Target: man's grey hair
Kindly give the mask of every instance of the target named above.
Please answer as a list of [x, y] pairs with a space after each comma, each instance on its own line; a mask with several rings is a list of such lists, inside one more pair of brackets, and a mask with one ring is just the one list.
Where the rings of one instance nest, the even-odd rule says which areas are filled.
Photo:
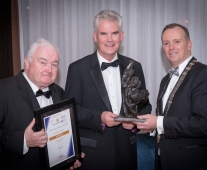
[[56, 50], [58, 54], [58, 56], [60, 56], [59, 54], [59, 50], [54, 44], [47, 40], [43, 38], [39, 38], [31, 45], [29, 50], [27, 56], [30, 62], [32, 61], [32, 57], [35, 52], [35, 50], [39, 47], [47, 47], [52, 48]]
[[119, 27], [119, 31], [122, 31], [123, 25], [122, 17], [116, 12], [112, 10], [102, 10], [102, 11], [98, 13], [95, 17], [94, 21], [93, 25], [94, 23], [94, 32], [97, 32], [98, 28], [98, 25], [101, 20], [108, 20], [112, 21], [117, 22]]

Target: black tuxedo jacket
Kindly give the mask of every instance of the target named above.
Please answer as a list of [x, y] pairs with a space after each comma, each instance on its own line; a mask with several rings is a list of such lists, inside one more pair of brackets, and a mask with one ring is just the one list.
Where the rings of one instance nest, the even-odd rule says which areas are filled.
[[[86, 170], [115, 170], [128, 169], [133, 170], [137, 169], [136, 144], [136, 135], [129, 130], [124, 129], [121, 125], [114, 127], [108, 127], [106, 126], [104, 132], [102, 128], [101, 115], [103, 111], [112, 111], [107, 91], [105, 86], [100, 67], [97, 56], [97, 52], [96, 52], [73, 63], [69, 66], [67, 80], [65, 90], [65, 98], [75, 97], [77, 106], [77, 109], [79, 128], [81, 139], [82, 151], [87, 155], [84, 159], [82, 164], [81, 169]], [[146, 88], [145, 87], [145, 82], [141, 64], [135, 61], [134, 65], [135, 71], [135, 75], [139, 77], [142, 83], [142, 87]], [[120, 72], [122, 76], [124, 70], [129, 63], [130, 58], [125, 57], [121, 55], [118, 55]], [[151, 113], [151, 106], [148, 102], [139, 112], [141, 114], [147, 113]]]
[[[164, 118], [163, 123], [164, 129], [164, 133], [161, 137], [158, 147], [160, 147], [160, 153], [162, 168], [165, 170], [179, 170], [183, 169], [194, 170], [201, 170], [207, 169], [207, 66], [198, 62], [197, 61], [189, 72], [181, 85], [176, 92], [171, 105], [167, 114]], [[158, 99], [161, 94], [165, 85], [169, 75], [166, 75], [161, 81]]]
[[[1, 80], [0, 83], [0, 169], [30, 169], [40, 170], [40, 163], [39, 148], [29, 148], [29, 152], [23, 155], [24, 132], [27, 127], [31, 122], [34, 116], [34, 111], [40, 108], [37, 100], [29, 84], [22, 74], [21, 71], [17, 76], [10, 78]], [[55, 84], [53, 84], [48, 87], [52, 90], [52, 95], [53, 103], [56, 103], [62, 100], [63, 94], [63, 89]]]

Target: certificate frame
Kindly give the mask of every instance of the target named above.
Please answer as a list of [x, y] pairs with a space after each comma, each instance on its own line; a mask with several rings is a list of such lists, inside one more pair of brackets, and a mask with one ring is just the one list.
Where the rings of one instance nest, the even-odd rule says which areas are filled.
[[81, 149], [79, 132], [77, 124], [77, 118], [76, 103], [74, 98], [64, 100], [58, 103], [53, 104], [34, 111], [36, 122], [36, 127], [37, 131], [44, 129], [47, 133], [48, 137], [48, 141], [45, 147], [40, 148], [40, 152], [41, 164], [42, 169], [51, 170], [61, 169], [65, 169], [73, 165], [76, 160], [77, 159], [81, 160]]

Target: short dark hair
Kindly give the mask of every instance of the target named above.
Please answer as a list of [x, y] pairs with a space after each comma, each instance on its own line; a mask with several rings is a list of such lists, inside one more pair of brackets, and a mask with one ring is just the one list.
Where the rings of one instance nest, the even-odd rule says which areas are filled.
[[163, 30], [162, 32], [162, 36], [164, 32], [168, 29], [175, 28], [175, 27], [179, 27], [183, 29], [185, 33], [186, 37], [186, 38], [190, 39], [190, 37], [189, 32], [187, 28], [179, 24], [175, 23], [171, 23], [171, 24], [166, 25]]

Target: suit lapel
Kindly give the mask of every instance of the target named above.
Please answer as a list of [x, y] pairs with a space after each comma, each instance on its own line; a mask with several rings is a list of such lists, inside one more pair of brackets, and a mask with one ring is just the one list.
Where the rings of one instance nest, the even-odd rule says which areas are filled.
[[123, 60], [121, 56], [118, 55], [119, 61], [119, 66], [121, 79], [122, 80], [123, 73], [124, 71], [127, 66], [127, 65], [124, 60]]
[[163, 100], [162, 100], [168, 86], [170, 81], [170, 78], [168, 74], [164, 79], [161, 86], [158, 97], [157, 101], [157, 105], [156, 114], [159, 115], [163, 115]]
[[61, 101], [61, 99], [59, 95], [58, 96], [57, 91], [54, 87], [53, 84], [49, 86], [49, 89], [53, 90], [52, 91], [52, 97], [53, 103], [56, 103]]
[[30, 106], [31, 110], [36, 110], [40, 108], [40, 107], [36, 98], [29, 84], [22, 74], [23, 70], [17, 75], [17, 88], [19, 92], [19, 94], [28, 105]]
[[177, 91], [183, 82], [186, 77], [188, 73], [194, 65], [197, 60], [193, 57], [188, 63], [185, 68], [184, 70], [180, 76], [171, 93], [170, 94], [166, 103], [163, 115], [167, 115], [169, 109], [173, 101], [173, 99]]
[[130, 62], [130, 60], [131, 60], [133, 59], [128, 59], [121, 55], [117, 54], [118, 56], [119, 61], [120, 75], [122, 80], [123, 73], [126, 68]]
[[100, 67], [96, 53], [97, 52], [95, 52], [92, 57], [91, 64], [92, 70], [91, 68], [90, 74], [93, 80], [94, 84], [95, 84], [100, 95], [108, 110], [111, 111], [112, 111], [111, 105], [109, 99], [108, 95], [104, 82]]

